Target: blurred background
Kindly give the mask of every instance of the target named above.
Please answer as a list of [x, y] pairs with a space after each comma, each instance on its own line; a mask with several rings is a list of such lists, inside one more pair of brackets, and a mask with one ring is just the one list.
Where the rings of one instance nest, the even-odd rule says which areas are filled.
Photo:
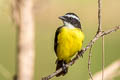
[[[34, 80], [40, 80], [42, 76], [46, 76], [54, 72], [56, 67], [55, 62], [57, 58], [56, 57], [54, 50], [54, 37], [56, 29], [63, 24], [61, 20], [58, 19], [58, 17], [63, 15], [68, 12], [73, 12], [77, 14], [80, 18], [82, 26], [83, 31], [85, 35], [85, 40], [83, 44], [84, 48], [88, 43], [94, 36], [97, 30], [97, 25], [98, 27], [97, 20], [97, 0], [34, 0], [34, 4], [35, 4], [34, 8], [35, 20], [35, 30], [36, 28], [35, 37], [36, 56], [35, 65], [35, 75]], [[0, 80], [12, 80], [12, 78], [15, 73], [16, 59], [16, 35], [16, 28], [15, 23], [13, 23], [11, 16], [11, 1], [13, 0], [0, 0]], [[120, 25], [120, 0], [102, 0], [102, 26], [103, 30], [106, 30], [118, 25]], [[83, 58], [80, 58], [73, 66], [69, 68], [69, 70], [68, 74], [63, 77], [59, 77], [59, 78], [54, 77], [52, 80], [87, 80], [89, 79], [88, 70], [88, 50], [83, 56]], [[105, 36], [105, 67], [117, 60], [120, 59], [120, 30], [109, 35]], [[92, 51], [91, 71], [93, 75], [94, 74], [102, 69], [101, 60], [102, 53], [101, 48], [101, 39], [99, 39], [94, 45]], [[114, 80], [120, 80], [120, 76], [114, 78]]]

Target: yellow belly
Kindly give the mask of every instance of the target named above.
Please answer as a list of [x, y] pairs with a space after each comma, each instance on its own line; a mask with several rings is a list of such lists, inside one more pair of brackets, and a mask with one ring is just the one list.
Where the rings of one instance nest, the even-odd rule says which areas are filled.
[[59, 60], [63, 60], [67, 62], [68, 62], [72, 59], [70, 58], [76, 54], [74, 53], [76, 53], [81, 50], [83, 39], [84, 41], [84, 35], [79, 28], [69, 29], [71, 28], [63, 27], [60, 31], [59, 36], [58, 34], [58, 39], [57, 44], [58, 42], [57, 49], [57, 56]]

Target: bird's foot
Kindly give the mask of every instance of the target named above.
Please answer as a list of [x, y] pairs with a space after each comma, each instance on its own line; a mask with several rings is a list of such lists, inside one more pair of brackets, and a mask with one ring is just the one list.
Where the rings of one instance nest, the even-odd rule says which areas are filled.
[[78, 52], [78, 55], [83, 58], [82, 50]]
[[65, 63], [63, 63], [62, 68], [62, 70], [66, 73], [67, 72], [67, 68]]
[[65, 61], [62, 65], [62, 67], [63, 77], [68, 71], [68, 67], [67, 69]]

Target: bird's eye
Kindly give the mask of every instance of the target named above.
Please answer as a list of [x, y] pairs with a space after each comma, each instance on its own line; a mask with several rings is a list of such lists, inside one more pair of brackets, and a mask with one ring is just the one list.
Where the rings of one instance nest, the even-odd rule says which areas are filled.
[[68, 18], [71, 20], [72, 20], [72, 17]]

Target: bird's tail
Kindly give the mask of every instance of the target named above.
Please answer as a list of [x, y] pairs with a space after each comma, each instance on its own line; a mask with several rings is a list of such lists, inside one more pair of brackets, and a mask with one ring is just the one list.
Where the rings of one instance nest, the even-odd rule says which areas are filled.
[[64, 61], [62, 60], [57, 60], [56, 62], [57, 66], [56, 67], [56, 71], [61, 68], [64, 70], [55, 76], [58, 77], [62, 75], [64, 76], [68, 71], [68, 68], [64, 65], [68, 64]]

